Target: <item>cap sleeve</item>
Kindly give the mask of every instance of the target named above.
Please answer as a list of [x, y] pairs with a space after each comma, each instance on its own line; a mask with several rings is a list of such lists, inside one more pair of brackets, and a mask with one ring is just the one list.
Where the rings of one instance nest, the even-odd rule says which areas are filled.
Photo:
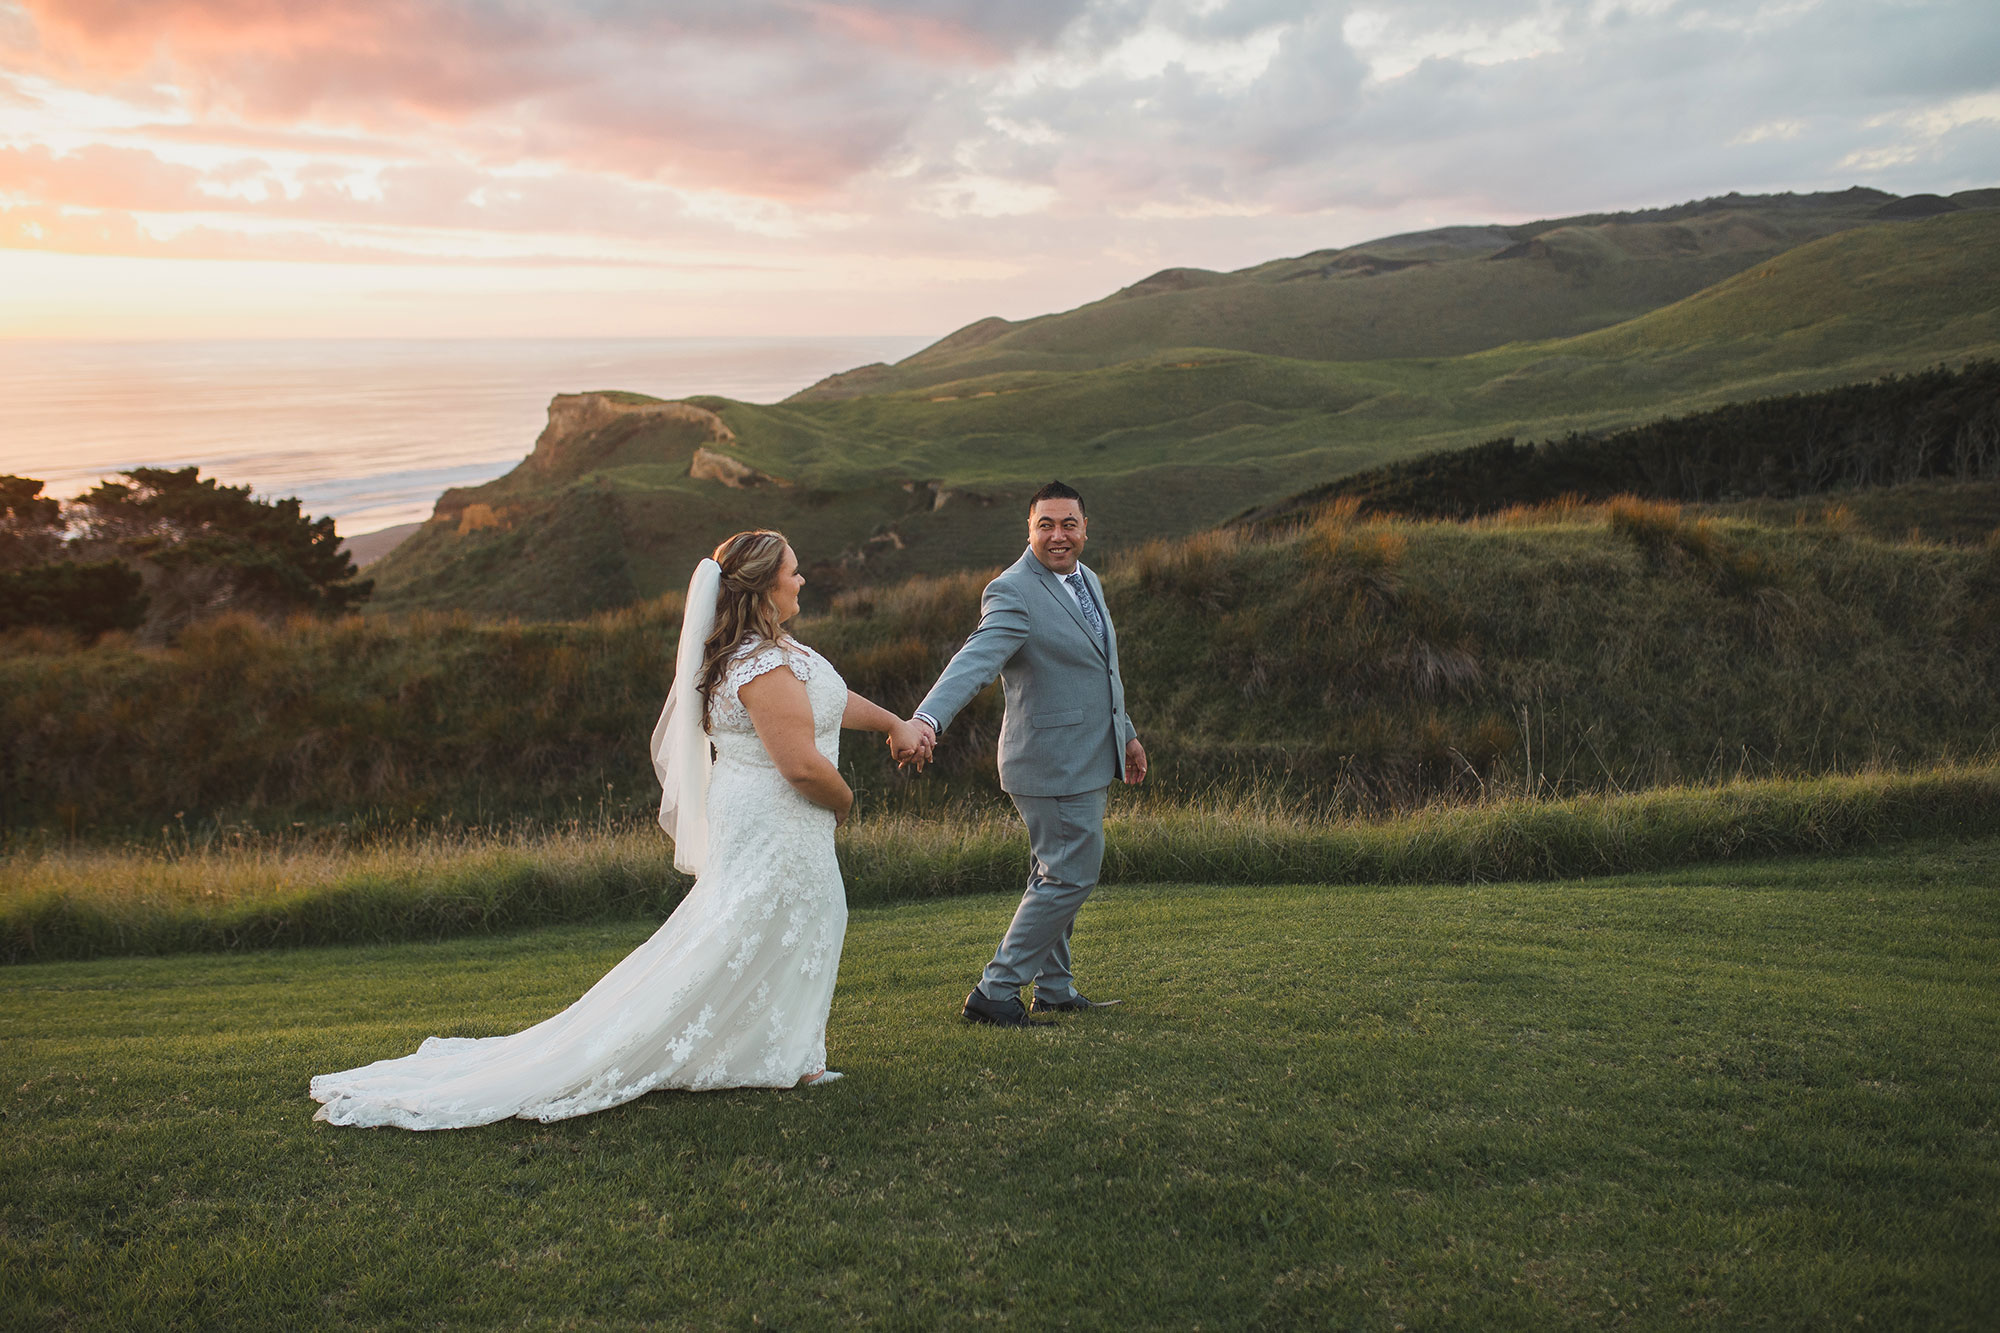
[[717, 725], [746, 722], [747, 714], [740, 703], [739, 692], [743, 685], [781, 667], [788, 667], [801, 682], [809, 681], [814, 673], [817, 655], [795, 642], [765, 642], [745, 644], [730, 662], [717, 686], [711, 712], [713, 723]]

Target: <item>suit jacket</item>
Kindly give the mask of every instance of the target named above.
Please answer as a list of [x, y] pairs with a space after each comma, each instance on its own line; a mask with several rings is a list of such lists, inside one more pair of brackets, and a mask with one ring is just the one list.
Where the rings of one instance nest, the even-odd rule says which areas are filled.
[[1096, 574], [1079, 564], [1106, 624], [1106, 643], [1100, 643], [1067, 588], [1029, 551], [984, 589], [979, 625], [949, 663], [919, 708], [944, 731], [968, 702], [998, 675], [1006, 699], [998, 756], [1000, 784], [1007, 793], [1029, 796], [1068, 796], [1096, 790], [1123, 776], [1125, 745], [1137, 733], [1126, 712], [1115, 629]]

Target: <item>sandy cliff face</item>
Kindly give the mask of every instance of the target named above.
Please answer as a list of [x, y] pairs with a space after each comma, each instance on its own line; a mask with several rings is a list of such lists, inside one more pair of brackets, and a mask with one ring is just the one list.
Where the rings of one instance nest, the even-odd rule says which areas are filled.
[[[430, 522], [450, 525], [462, 534], [487, 527], [509, 528], [523, 503], [551, 487], [617, 461], [631, 461], [635, 450], [649, 461], [669, 461], [706, 454], [734, 462], [708, 448], [733, 446], [737, 437], [716, 413], [688, 402], [648, 400], [634, 395], [594, 392], [556, 395], [549, 404], [547, 422], [528, 457], [507, 476], [480, 486], [448, 489], [437, 500]], [[770, 480], [738, 463], [745, 477], [727, 484], [740, 485], [748, 478]]]
[[549, 404], [548, 421], [526, 462], [531, 470], [547, 476], [567, 471], [579, 445], [615, 426], [626, 428], [667, 423], [684, 423], [706, 433], [709, 442], [732, 445], [736, 438], [728, 426], [713, 412], [685, 402], [632, 402], [602, 393], [558, 394]]
[[696, 447], [689, 466], [689, 475], [696, 480], [710, 480], [735, 489], [749, 489], [766, 485], [788, 487], [793, 483], [759, 471], [738, 459], [706, 448]]

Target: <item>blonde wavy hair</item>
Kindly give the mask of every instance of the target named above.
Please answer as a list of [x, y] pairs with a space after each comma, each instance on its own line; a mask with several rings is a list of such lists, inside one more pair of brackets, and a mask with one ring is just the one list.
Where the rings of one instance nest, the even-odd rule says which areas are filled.
[[713, 694], [736, 651], [745, 641], [780, 643], [784, 635], [771, 596], [789, 544], [783, 534], [770, 530], [752, 530], [736, 533], [715, 547], [712, 558], [722, 567], [716, 618], [704, 645], [699, 687], [703, 697], [703, 722], [706, 729]]

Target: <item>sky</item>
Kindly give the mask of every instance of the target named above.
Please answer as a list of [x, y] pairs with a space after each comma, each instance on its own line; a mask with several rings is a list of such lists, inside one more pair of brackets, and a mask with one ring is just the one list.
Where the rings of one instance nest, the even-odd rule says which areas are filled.
[[1990, 0], [1746, 0], [1419, 0], [1347, 4], [1273, 0], [161, 0], [0, 0], [0, 338], [644, 336], [940, 334], [990, 314], [1018, 318], [1085, 303], [1166, 266], [1226, 269], [1422, 227], [1662, 205], [1710, 195], [1870, 186], [1902, 194], [2000, 185], [2000, 5]]

